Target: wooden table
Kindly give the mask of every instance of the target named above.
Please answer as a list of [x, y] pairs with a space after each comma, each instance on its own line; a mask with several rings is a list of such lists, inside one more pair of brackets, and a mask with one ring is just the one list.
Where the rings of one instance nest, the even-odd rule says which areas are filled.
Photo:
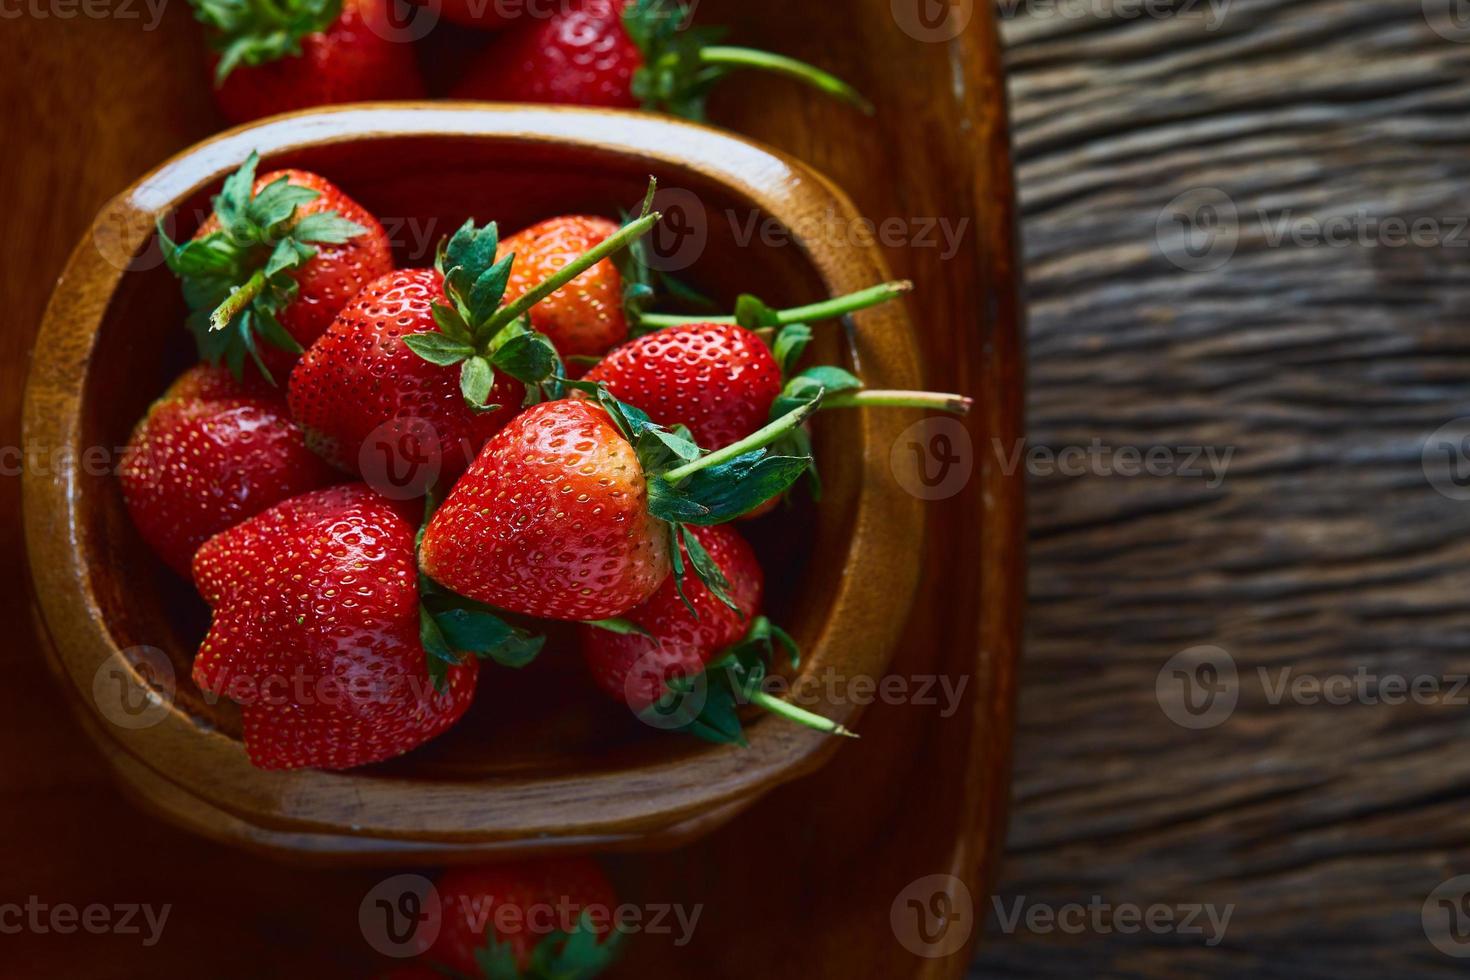
[[[1357, 670], [1441, 680], [1470, 671], [1465, 593], [1470, 582], [1469, 508], [1432, 488], [1420, 461], [1427, 435], [1470, 410], [1470, 348], [1456, 337], [1470, 298], [1463, 247], [1451, 240], [1470, 170], [1470, 47], [1432, 32], [1417, 0], [1233, 0], [1212, 30], [1203, 2], [1176, 17], [1131, 16], [1132, 0], [998, 0], [1006, 11], [1030, 285], [1033, 447], [1085, 449], [1081, 476], [1032, 455], [1033, 600], [1009, 856], [998, 903], [1023, 923], [1003, 932], [989, 896], [975, 896], [991, 919], [976, 971], [980, 976], [1446, 976], [1461, 966], [1427, 941], [1420, 911], [1433, 888], [1470, 868], [1463, 706], [1270, 703], [1282, 669], [1321, 679]], [[282, 871], [168, 828], [121, 801], [31, 648], [18, 524], [0, 527], [0, 607], [15, 639], [1, 650], [0, 726], [6, 751], [0, 770], [0, 901], [171, 903], [170, 938], [139, 957], [138, 935], [0, 935], [0, 973], [19, 976], [246, 976], [268, 953], [282, 975], [341, 975], [357, 946], [356, 903], [378, 875]], [[48, 81], [63, 72], [99, 104], [149, 91], [161, 74], [187, 74], [199, 55], [183, 4], [171, 5], [154, 33], [143, 5], [138, 18], [5, 20], [0, 90], [5, 136], [3, 227], [0, 444], [19, 444], [19, 385], [45, 294], [76, 234], [122, 182], [214, 125], [204, 90], [180, 92], [136, 139], [109, 142], [103, 115], [65, 112]], [[1160, 671], [1176, 652], [1203, 645], [1224, 649], [1238, 669], [1238, 707], [1218, 726], [1192, 729], [1170, 722], [1155, 691]], [[1114, 907], [1234, 906], [1221, 944], [1176, 931], [1126, 933], [1104, 912], [1079, 934], [1025, 925], [1028, 912], [1093, 902]], [[1441, 246], [1311, 245], [1312, 222], [1358, 214], [1439, 221]], [[135, 70], [105, 77], [87, 69], [96, 44], [126, 53]], [[1196, 460], [1180, 446], [1234, 451], [1220, 483]], [[1176, 210], [1218, 231], [1183, 250]], [[1125, 476], [1131, 449], [1157, 448], [1153, 475]], [[15, 514], [19, 481], [0, 478], [0, 513]], [[1273, 230], [1288, 208], [1298, 231], [1278, 242]], [[202, 941], [218, 957], [201, 969]]]
[[[1470, 667], [1470, 505], [1435, 491], [1420, 463], [1423, 444], [1441, 424], [1470, 413], [1470, 350], [1463, 337], [1470, 296], [1470, 126], [1470, 30], [1431, 31], [1419, 0], [1236, 0], [1211, 30], [1203, 2], [1174, 17], [1127, 19], [1123, 0], [1113, 15], [1047, 16], [1061, 5], [1023, 4], [1005, 27], [1029, 284], [1030, 430], [1034, 447], [1208, 447], [1234, 451], [1223, 480], [1177, 475], [1067, 475], [1036, 459], [1031, 472], [1031, 596], [1009, 848], [999, 899], [1005, 911], [1083, 903], [1235, 906], [1222, 942], [1207, 948], [1203, 936], [1099, 929], [999, 931], [994, 905], [976, 976], [1365, 977], [1462, 975], [1465, 966], [1427, 941], [1420, 910], [1439, 883], [1470, 871], [1466, 692], [1452, 705], [1369, 703], [1391, 675], [1434, 680], [1447, 700]], [[1224, 648], [1238, 668], [1238, 707], [1215, 728], [1188, 729], [1170, 722], [1156, 696], [1157, 675], [1174, 654], [1200, 644]], [[1237, 224], [1217, 208], [1217, 252], [1196, 239], [1198, 261], [1155, 228], [1212, 201], [1200, 188], [1222, 190], [1236, 206]], [[1320, 680], [1362, 669], [1370, 676], [1363, 696], [1353, 680], [1345, 704], [1308, 704], [1309, 695], [1274, 697], [1285, 669]], [[1372, 218], [1432, 219], [1419, 245], [1394, 245], [1396, 226]]]

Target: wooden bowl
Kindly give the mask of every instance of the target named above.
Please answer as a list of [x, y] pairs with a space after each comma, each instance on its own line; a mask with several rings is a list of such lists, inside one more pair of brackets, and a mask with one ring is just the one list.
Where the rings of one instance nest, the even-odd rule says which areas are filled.
[[[113, 471], [86, 461], [112, 457], [150, 401], [193, 356], [177, 285], [159, 259], [152, 222], [164, 217], [176, 238], [192, 234], [221, 180], [255, 148], [263, 169], [290, 165], [322, 172], [385, 221], [404, 265], [430, 263], [434, 243], [469, 217], [498, 220], [507, 232], [550, 214], [635, 207], [650, 173], [659, 178], [677, 235], [654, 243], [681, 275], [727, 302], [744, 289], [783, 305], [844, 293], [890, 278], [877, 248], [821, 237], [759, 233], [743, 242], [741, 228], [798, 229], [833, 220], [853, 226], [860, 217], [837, 187], [798, 162], [729, 134], [648, 115], [589, 110], [424, 103], [325, 109], [262, 122], [201, 142], [144, 177], [110, 203], [74, 252], [45, 315], [27, 395], [26, 444], [59, 448], [79, 463], [25, 474], [26, 531], [37, 598], [58, 666], [119, 774], [148, 804], [210, 836], [281, 850], [405, 858], [674, 843], [715, 826], [774, 786], [820, 766], [837, 741], [774, 718], [752, 719], [748, 748], [718, 747], [652, 730], [592, 690], [564, 633], [523, 673], [488, 667], [471, 714], [446, 736], [400, 760], [350, 772], [263, 772], [248, 764], [233, 706], [201, 695], [189, 679], [189, 665], [208, 618], [201, 600], [149, 553], [130, 524]], [[770, 570], [771, 612], [795, 634], [806, 654], [796, 683], [815, 685], [818, 711], [853, 725], [862, 707], [817, 679], [882, 677], [915, 596], [922, 507], [889, 473], [889, 449], [917, 415], [906, 411], [826, 412], [816, 430], [826, 490], [820, 509], [806, 505], [751, 530]], [[856, 361], [873, 388], [920, 387], [914, 328], [897, 303], [856, 315], [850, 339], [836, 324], [823, 329], [813, 352], [822, 362]]]

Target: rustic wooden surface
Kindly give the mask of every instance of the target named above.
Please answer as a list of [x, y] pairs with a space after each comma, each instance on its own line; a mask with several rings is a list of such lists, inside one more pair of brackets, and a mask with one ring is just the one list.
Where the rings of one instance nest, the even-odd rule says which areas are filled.
[[[1470, 301], [1464, 216], [1470, 213], [1470, 47], [1429, 30], [1420, 0], [1236, 0], [1212, 32], [1199, 14], [1129, 20], [1114, 11], [1068, 19], [1022, 3], [1005, 26], [1027, 268], [1030, 329], [1030, 432], [1035, 446], [1211, 446], [1236, 449], [1225, 481], [1212, 489], [1199, 477], [1031, 476], [1031, 595], [1009, 847], [998, 897], [1005, 909], [1090, 902], [1235, 905], [1223, 943], [1208, 949], [1200, 936], [1016, 930], [1002, 935], [993, 906], [975, 976], [1449, 977], [1466, 967], [1427, 942], [1420, 908], [1437, 884], [1470, 870], [1465, 706], [1270, 704], [1256, 668], [1323, 677], [1357, 670], [1446, 679], [1469, 672], [1470, 507], [1436, 493], [1421, 472], [1421, 444], [1441, 423], [1470, 413], [1470, 362], [1462, 333]], [[1155, 676], [1174, 653], [1199, 644], [1223, 647], [1239, 666], [1239, 707], [1221, 726], [1195, 732], [1170, 723], [1155, 698]], [[1154, 244], [1157, 216], [1176, 196], [1202, 186], [1225, 190], [1240, 209], [1239, 251], [1215, 272], [1181, 271]], [[1275, 246], [1257, 230], [1257, 209], [1315, 219], [1358, 214], [1443, 220], [1443, 247]]]

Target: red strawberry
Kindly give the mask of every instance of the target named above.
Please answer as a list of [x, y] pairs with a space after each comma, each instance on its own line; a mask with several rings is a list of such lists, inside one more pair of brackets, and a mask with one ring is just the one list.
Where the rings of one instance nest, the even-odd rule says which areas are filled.
[[194, 578], [214, 616], [193, 668], [194, 681], [203, 689], [241, 702], [246, 747], [253, 764], [270, 770], [309, 767], [341, 769], [387, 759], [416, 747], [446, 730], [464, 713], [473, 695], [477, 661], [448, 666], [443, 691], [435, 691], [421, 634], [419, 595], [414, 560], [415, 528], [393, 504], [360, 483], [314, 491], [287, 501], [209, 540], [194, 557]]
[[670, 573], [665, 526], [649, 514], [645, 476], [635, 451], [603, 410], [578, 399], [541, 403], [520, 414], [491, 440], [430, 521], [420, 555], [425, 574], [453, 591], [505, 609], [540, 617], [573, 620], [616, 616], [646, 599]]
[[420, 636], [419, 599], [413, 555], [415, 528], [392, 503], [358, 482], [297, 496], [212, 538], [194, 556], [194, 578], [214, 617], [194, 664], [194, 683], [241, 703], [249, 761], [263, 768], [346, 768], [395, 757], [437, 736], [463, 715], [474, 693], [478, 660], [448, 667], [445, 689], [435, 691]]
[[646, 231], [659, 217], [647, 214], [575, 258], [562, 260], [539, 282], [520, 281], [517, 295], [502, 307], [520, 257], [502, 253], [495, 224], [478, 229], [469, 221], [441, 248], [436, 270], [403, 270], [376, 281], [345, 307], [327, 332], [309, 350], [291, 377], [289, 401], [311, 444], [339, 466], [355, 468], [364, 463], [364, 442], [375, 430], [389, 446], [401, 437], [430, 443], [422, 478], [457, 476], [485, 442], [523, 405], [530, 385], [533, 398], [558, 369], [557, 354], [549, 339], [526, 326], [526, 316], [560, 287]]
[[386, 0], [192, 0], [197, 19], [209, 26], [217, 102], [229, 121], [238, 123], [274, 114], [326, 104], [420, 98], [425, 92], [412, 46], [392, 20]]
[[[603, 259], [530, 309], [531, 328], [547, 335], [563, 357], [602, 355], [628, 338], [628, 325], [622, 307], [624, 283], [612, 260]], [[550, 218], [510, 236], [500, 243], [500, 253], [516, 255], [505, 296], [507, 302], [519, 299], [536, 284], [554, 275], [569, 263], [618, 232], [618, 225], [604, 217], [574, 215]]]
[[755, 431], [769, 420], [771, 406], [782, 389], [782, 373], [768, 345], [752, 332], [734, 324], [692, 323], [651, 332], [616, 349], [587, 373], [584, 380], [604, 383], [614, 396], [647, 412], [654, 421], [666, 426], [685, 424], [698, 444], [711, 449], [721, 448]]
[[729, 72], [743, 68], [763, 69], [797, 79], [871, 112], [871, 106], [850, 85], [808, 64], [766, 52], [713, 44], [720, 31], [684, 29], [690, 10], [676, 0], [574, 0], [549, 16], [514, 25], [493, 39], [454, 91], [459, 98], [634, 108], [660, 109], [695, 118], [703, 117], [705, 95], [714, 82]]
[[[654, 421], [666, 426], [685, 424], [700, 444], [719, 449], [747, 436], [822, 392], [822, 407], [908, 406], [964, 413], [970, 407], [970, 398], [945, 393], [862, 390], [862, 381], [843, 369], [823, 366], [792, 374], [812, 334], [804, 321], [832, 318], [890, 300], [912, 288], [907, 281], [884, 284], [808, 306], [777, 312], [751, 296], [741, 298], [740, 327], [733, 316], [711, 320], [647, 313], [639, 315], [640, 326], [658, 328], [614, 350], [585, 375], [587, 381], [603, 383], [614, 396], [647, 412]], [[792, 431], [779, 448], [797, 455], [811, 452], [805, 432]]]
[[214, 210], [191, 240], [177, 245], [160, 233], [168, 266], [183, 280], [185, 297], [192, 311], [189, 321], [204, 360], [226, 364], [239, 376], [248, 355], [269, 378], [289, 367], [301, 349], [313, 342], [331, 322], [340, 307], [367, 283], [393, 268], [387, 233], [371, 214], [322, 176], [299, 170], [278, 171], [254, 178], [258, 157], [253, 152], [241, 168], [229, 177], [213, 202]]
[[[387, 447], [393, 460], [384, 460], [385, 467], [401, 463], [404, 483], [458, 475], [480, 447], [518, 411], [526, 393], [521, 382], [508, 374], [497, 373], [488, 399], [502, 408], [492, 411], [475, 411], [462, 396], [458, 370], [422, 359], [403, 342], [405, 336], [434, 332], [433, 304], [447, 302], [442, 274], [432, 268], [394, 271], [372, 282], [341, 310], [332, 325], [308, 350], [290, 376], [289, 399], [292, 413], [306, 431], [311, 445], [335, 465], [354, 472], [366, 461], [362, 453], [378, 452], [376, 445], [363, 446], [370, 435]], [[431, 428], [417, 424], [412, 420], [424, 420]], [[421, 484], [408, 495], [425, 490]]]
[[441, 910], [439, 934], [425, 957], [464, 976], [533, 977], [585, 980], [599, 975], [615, 959], [620, 939], [612, 921], [619, 902], [613, 887], [597, 863], [587, 857], [530, 861], [446, 870], [436, 884]]
[[601, 404], [578, 398], [539, 404], [522, 413], [489, 442], [428, 525], [419, 558], [426, 574], [457, 593], [513, 611], [553, 619], [596, 620], [620, 615], [652, 596], [671, 569], [682, 579], [684, 562], [669, 551], [670, 538], [685, 541], [695, 570], [707, 584], [716, 573], [684, 524], [710, 525], [732, 520], [788, 487], [808, 467], [810, 457], [771, 456], [762, 447], [794, 429], [815, 407], [808, 403], [746, 440], [705, 456], [693, 442], [649, 422], [643, 413], [617, 402], [593, 384], [576, 383]]
[[[732, 528], [701, 526], [683, 540], [687, 547], [693, 537], [717, 571], [723, 586], [721, 597], [701, 582], [687, 582], [681, 590], [671, 577], [648, 601], [616, 620], [585, 624], [579, 628], [582, 655], [597, 685], [653, 726], [665, 730], [682, 730], [714, 742], [746, 744], [738, 712], [744, 704], [753, 704], [798, 723], [831, 734], [853, 736], [844, 726], [775, 696], [763, 689], [768, 665], [779, 644], [796, 664], [798, 654], [794, 640], [758, 612], [762, 599], [763, 575], [752, 549]], [[684, 557], [695, 562], [695, 549], [689, 547]]]
[[284, 500], [334, 481], [334, 472], [306, 447], [301, 431], [291, 422], [279, 393], [261, 381], [239, 383], [222, 369], [200, 364], [181, 375], [137, 425], [121, 460], [120, 477], [125, 502], [142, 538], [174, 569], [187, 577], [195, 550], [210, 537]]
[[760, 607], [764, 577], [752, 549], [732, 527], [699, 527], [692, 531], [728, 582], [727, 593], [736, 608], [732, 610], [699, 581], [687, 583], [682, 598], [671, 576], [647, 601], [627, 613], [625, 618], [644, 632], [620, 632], [590, 625], [579, 626], [582, 654], [599, 688], [641, 713], [660, 698], [669, 679], [701, 674], [712, 655], [741, 639]]

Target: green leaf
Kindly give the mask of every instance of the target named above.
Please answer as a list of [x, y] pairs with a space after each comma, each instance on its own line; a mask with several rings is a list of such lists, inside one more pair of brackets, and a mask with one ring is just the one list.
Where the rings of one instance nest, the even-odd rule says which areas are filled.
[[492, 366], [486, 358], [476, 355], [464, 360], [461, 367], [460, 386], [462, 394], [471, 407], [478, 409], [485, 409], [493, 386], [494, 378]]
[[586, 625], [621, 635], [639, 635], [647, 637], [654, 636], [647, 629], [632, 620], [621, 618], [609, 618], [597, 620], [583, 621]]
[[697, 471], [674, 486], [657, 474], [648, 478], [649, 513], [664, 520], [700, 525], [712, 525], [728, 522], [754, 509], [764, 502], [785, 492], [812, 464], [811, 456], [801, 457], [770, 455], [764, 450], [757, 450], [721, 464]]
[[[500, 306], [509, 278], [515, 256], [509, 253], [505, 258], [479, 273], [474, 280], [468, 296], [468, 321], [477, 325], [484, 324], [493, 316]], [[476, 267], [465, 267], [473, 274]]]
[[432, 314], [439, 331], [449, 338], [470, 347], [473, 343], [473, 338], [470, 329], [460, 314], [452, 307], [444, 304], [436, 303], [432, 305]]
[[442, 333], [418, 333], [403, 337], [404, 344], [419, 357], [436, 365], [447, 366], [458, 363], [475, 355], [475, 349], [470, 345], [454, 340]]
[[749, 294], [742, 294], [737, 298], [734, 314], [737, 324], [746, 329], [754, 331], [766, 327], [774, 327], [779, 325], [778, 312], [757, 297]]
[[333, 212], [321, 212], [308, 215], [300, 219], [292, 228], [293, 237], [299, 241], [327, 244], [343, 244], [362, 234], [366, 233], [368, 229]]
[[818, 366], [807, 369], [789, 380], [778, 397], [773, 401], [770, 418], [774, 420], [815, 399], [824, 392], [828, 394], [862, 388], [862, 381], [846, 370], [832, 366]]
[[[449, 645], [455, 650], [472, 654], [482, 659], [491, 659], [503, 666], [519, 668], [529, 664], [541, 650], [545, 637], [531, 635], [513, 626], [485, 607], [468, 608], [468, 602], [433, 613], [433, 617]], [[455, 596], [447, 600], [452, 602], [461, 599]]]
[[556, 350], [548, 337], [541, 333], [523, 332], [511, 337], [497, 348], [491, 358], [494, 365], [526, 384], [538, 384], [551, 376], [558, 366]]
[[795, 323], [783, 327], [775, 336], [772, 347], [774, 356], [779, 366], [783, 377], [789, 377], [812, 338], [813, 334], [811, 327], [807, 324]]
[[703, 584], [719, 601], [738, 614], [743, 613], [728, 593], [730, 586], [726, 577], [695, 534], [686, 527], [680, 525], [682, 541], [689, 555], [690, 563]]
[[436, 619], [422, 604], [419, 611], [420, 619], [420, 641], [426, 653], [426, 661], [429, 677], [436, 690], [443, 692], [445, 688], [448, 667], [457, 666], [462, 663], [449, 644]]

